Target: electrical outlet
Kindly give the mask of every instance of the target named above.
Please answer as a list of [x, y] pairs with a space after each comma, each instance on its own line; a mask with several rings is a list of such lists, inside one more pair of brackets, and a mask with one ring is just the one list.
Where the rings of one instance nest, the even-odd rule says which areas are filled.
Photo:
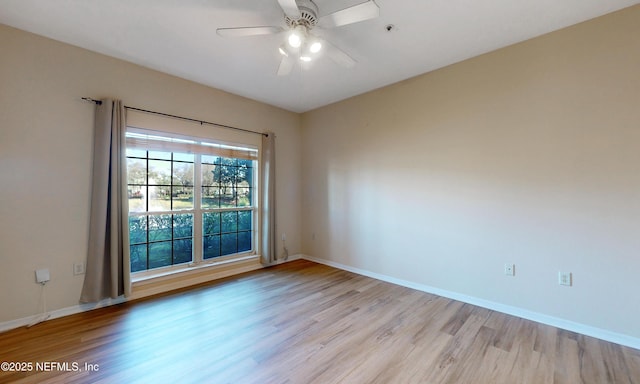
[[569, 272], [559, 272], [558, 275], [558, 283], [561, 285], [568, 286], [572, 286], [572, 274]]
[[80, 262], [77, 262], [73, 264], [73, 274], [76, 275], [81, 275], [85, 273], [85, 267], [84, 263]]
[[508, 276], [515, 276], [515, 265], [513, 264], [504, 264], [504, 274]]
[[281, 236], [281, 238], [283, 242], [286, 241], [286, 235], [284, 232]]

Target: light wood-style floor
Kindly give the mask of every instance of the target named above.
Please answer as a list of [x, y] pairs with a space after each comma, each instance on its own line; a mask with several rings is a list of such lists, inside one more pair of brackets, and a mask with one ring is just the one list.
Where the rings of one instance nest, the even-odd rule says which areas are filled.
[[44, 383], [49, 382], [80, 383], [486, 383], [640, 383], [640, 351], [429, 294], [398, 286], [306, 261], [295, 261], [287, 264], [234, 277], [210, 284], [147, 300], [128, 303], [49, 321], [29, 329], [23, 328], [0, 334], [0, 361], [25, 362], [53, 362], [63, 364], [49, 372], [0, 372], [0, 382]]

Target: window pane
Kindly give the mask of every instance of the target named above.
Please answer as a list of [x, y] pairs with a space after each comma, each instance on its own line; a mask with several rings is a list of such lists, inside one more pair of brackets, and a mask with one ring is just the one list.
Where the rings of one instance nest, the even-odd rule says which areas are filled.
[[237, 233], [230, 233], [228, 234], [223, 234], [221, 240], [222, 244], [221, 245], [221, 255], [227, 255], [237, 253]]
[[151, 243], [149, 245], [149, 268], [156, 268], [166, 266], [172, 265], [172, 258], [171, 254], [172, 246], [172, 241], [163, 241], [165, 242]]
[[175, 186], [194, 186], [194, 167], [193, 163], [173, 162], [173, 173], [172, 184]]
[[201, 168], [201, 175], [202, 185], [203, 187], [212, 186], [216, 185], [214, 179], [214, 177], [215, 165], [203, 164]]
[[220, 256], [220, 235], [215, 235], [213, 236], [205, 236], [203, 239], [203, 259], [207, 259]]
[[172, 234], [171, 215], [149, 215], [149, 241], [171, 240]]
[[238, 235], [238, 252], [250, 251], [252, 248], [251, 244], [251, 240], [252, 236], [251, 235], [252, 231], [246, 231], [244, 232], [239, 232]]
[[194, 154], [184, 153], [174, 153], [173, 156], [173, 160], [176, 161], [181, 161], [194, 163]]
[[206, 235], [215, 234], [219, 234], [221, 229], [220, 220], [220, 213], [203, 213], [203, 234]]
[[222, 177], [223, 177], [221, 173], [223, 169], [220, 165], [215, 165], [212, 171], [213, 175], [213, 181], [214, 185], [218, 185], [218, 187], [221, 183]]
[[147, 153], [146, 150], [142, 149], [138, 149], [128, 148], [126, 150], [126, 156], [129, 157], [137, 157], [146, 158]]
[[237, 159], [231, 158], [227, 158], [224, 157], [220, 158], [220, 164], [224, 166], [230, 166], [234, 167], [237, 166]]
[[222, 158], [219, 165], [216, 166], [214, 174], [214, 181], [222, 185], [226, 185], [231, 186], [235, 181], [236, 176], [237, 172], [237, 168], [235, 165], [235, 160], [233, 159]]
[[237, 188], [237, 197], [236, 195], [237, 206], [240, 207], [251, 206], [251, 189], [249, 188]]
[[149, 151], [149, 158], [156, 159], [172, 160], [171, 159], [171, 152], [150, 151]]
[[201, 158], [201, 162], [204, 164], [215, 164], [220, 162], [219, 157], [215, 156], [206, 155], [202, 155]]
[[222, 221], [221, 230], [223, 233], [228, 232], [233, 232], [237, 231], [237, 213], [238, 212], [235, 211], [231, 212], [225, 212], [221, 213], [221, 219]]
[[179, 215], [173, 215], [173, 238], [179, 238], [192, 237], [193, 233], [193, 214], [181, 214]]
[[138, 244], [147, 242], [147, 216], [130, 216], [129, 219], [129, 224], [130, 244]]
[[173, 243], [173, 264], [187, 263], [192, 261], [192, 239], [182, 239], [180, 240], [175, 240]]
[[149, 200], [149, 211], [166, 211], [171, 210], [171, 201], [170, 197], [171, 191], [171, 186], [148, 186]]
[[244, 159], [238, 159], [237, 162], [238, 162], [238, 166], [240, 166], [248, 168], [252, 168], [253, 166], [253, 162], [252, 160]]
[[237, 168], [236, 177], [236, 183], [239, 186], [247, 187], [251, 185], [252, 179], [252, 170], [253, 169], [242, 166], [241, 166]]
[[238, 214], [238, 231], [242, 231], [251, 230], [252, 228], [252, 212], [250, 211], [239, 211]]
[[145, 185], [147, 181], [146, 159], [137, 159], [127, 158], [127, 183], [132, 184]]
[[173, 210], [188, 209], [193, 209], [193, 187], [173, 187], [172, 200], [172, 205]]
[[171, 185], [171, 161], [153, 160], [149, 160], [149, 171], [148, 176], [150, 185]]
[[141, 244], [139, 245], [131, 245], [130, 250], [131, 272], [135, 272], [147, 269], [147, 244]]
[[128, 186], [128, 194], [129, 212], [145, 212], [147, 209], [147, 201], [145, 192], [146, 188], [145, 186]]
[[202, 208], [219, 208], [220, 204], [219, 195], [219, 191], [217, 187], [202, 187]]
[[220, 207], [223, 208], [227, 208], [236, 207], [236, 203], [235, 196], [233, 188], [229, 187], [225, 188], [224, 186], [221, 190], [220, 201]]

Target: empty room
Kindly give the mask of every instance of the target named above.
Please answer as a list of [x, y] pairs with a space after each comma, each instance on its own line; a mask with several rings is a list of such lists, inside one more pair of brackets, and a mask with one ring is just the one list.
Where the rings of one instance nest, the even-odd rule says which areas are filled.
[[0, 0], [0, 383], [640, 383], [640, 4], [639, 0], [491, 1], [450, 0], [178, 0]]

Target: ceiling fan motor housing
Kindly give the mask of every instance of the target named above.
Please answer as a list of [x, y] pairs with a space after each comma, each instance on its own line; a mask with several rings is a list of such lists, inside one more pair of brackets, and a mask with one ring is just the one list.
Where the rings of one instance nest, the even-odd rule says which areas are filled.
[[318, 20], [317, 16], [318, 12], [318, 7], [313, 1], [309, 0], [295, 0], [301, 15], [299, 18], [292, 18], [288, 16], [285, 16], [286, 23], [289, 27], [293, 28], [299, 25], [303, 25], [307, 28], [312, 28], [317, 24]]

